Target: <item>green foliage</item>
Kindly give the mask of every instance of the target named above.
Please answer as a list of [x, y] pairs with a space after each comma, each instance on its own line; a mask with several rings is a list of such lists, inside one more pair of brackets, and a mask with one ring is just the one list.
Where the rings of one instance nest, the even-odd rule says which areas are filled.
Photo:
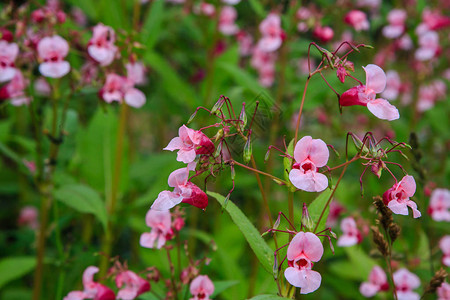
[[35, 268], [36, 262], [34, 256], [14, 256], [10, 257], [4, 258], [0, 261], [0, 289], [5, 285], [10, 282], [16, 279], [20, 278], [30, 272]]

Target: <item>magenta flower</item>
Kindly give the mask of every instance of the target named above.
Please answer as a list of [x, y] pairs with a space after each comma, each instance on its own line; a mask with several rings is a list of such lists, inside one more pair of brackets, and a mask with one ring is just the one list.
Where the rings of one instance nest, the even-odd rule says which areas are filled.
[[325, 166], [329, 157], [329, 152], [326, 144], [320, 139], [312, 139], [311, 136], [305, 136], [297, 142], [294, 151], [294, 158], [296, 162], [289, 174], [289, 179], [296, 188], [310, 192], [320, 192], [327, 188], [328, 184], [328, 179], [324, 174], [318, 173], [318, 168]]
[[189, 299], [192, 300], [206, 300], [210, 299], [209, 297], [213, 294], [214, 290], [214, 286], [212, 281], [211, 281], [207, 275], [200, 275], [193, 279], [190, 285], [190, 290], [191, 294], [195, 297]]
[[442, 262], [445, 266], [450, 267], [450, 235], [447, 235], [440, 239], [439, 246], [441, 250], [444, 254], [442, 260]]
[[73, 291], [68, 294], [63, 300], [81, 300], [85, 299], [104, 300], [115, 300], [115, 295], [113, 291], [107, 287], [99, 283], [93, 281], [94, 274], [98, 272], [100, 269], [94, 266], [90, 266], [83, 272], [83, 283], [84, 291]]
[[6, 84], [0, 88], [0, 100], [10, 99], [11, 104], [15, 106], [19, 106], [29, 104], [32, 99], [26, 96], [24, 90], [28, 85], [28, 81], [23, 76], [21, 70], [16, 70], [15, 74], [11, 81]]
[[383, 35], [387, 38], [394, 39], [399, 37], [404, 33], [405, 29], [405, 23], [407, 16], [407, 14], [405, 10], [401, 9], [394, 9], [389, 12], [389, 13], [387, 17], [389, 24], [390, 25], [385, 26], [382, 31]]
[[356, 31], [367, 30], [368, 30], [370, 25], [369, 22], [365, 13], [359, 10], [352, 10], [348, 12], [344, 18], [345, 23], [346, 23], [353, 27]]
[[136, 85], [142, 85], [146, 83], [147, 81], [146, 74], [146, 69], [144, 65], [140, 62], [130, 62], [125, 65], [127, 72], [127, 78]]
[[169, 210], [161, 210], [161, 211], [150, 209], [147, 213], [145, 219], [147, 227], [148, 226], [152, 229], [150, 233], [143, 233], [140, 238], [140, 246], [147, 248], [155, 248], [160, 249], [166, 242], [166, 241], [171, 239], [173, 235], [173, 231], [171, 227], [171, 215]]
[[336, 226], [339, 216], [345, 211], [345, 207], [336, 201], [332, 201], [329, 206], [330, 207], [328, 217], [326, 223], [326, 227], [331, 227], [331, 228]]
[[313, 262], [316, 262], [320, 260], [324, 251], [321, 241], [316, 235], [310, 232], [303, 232], [301, 231], [294, 236], [287, 249], [288, 268], [286, 269], [284, 274], [287, 281], [292, 285], [301, 288], [300, 293], [303, 294], [307, 294], [313, 292], [319, 288], [321, 283], [321, 274], [312, 270]]
[[436, 189], [432, 192], [428, 210], [428, 212], [431, 216], [433, 220], [438, 221], [443, 221], [450, 222], [450, 191], [447, 189]]
[[43, 62], [40, 64], [39, 69], [40, 72], [43, 76], [53, 78], [58, 78], [62, 77], [67, 74], [70, 70], [70, 63], [63, 59], [68, 55], [69, 49], [69, 45], [66, 40], [61, 37], [56, 35], [49, 37], [45, 37], [40, 40], [37, 46], [38, 56]]
[[14, 62], [19, 52], [19, 46], [15, 43], [9, 43], [2, 39], [0, 42], [0, 82], [5, 82], [10, 80], [15, 76], [16, 70], [14, 66]]
[[215, 147], [211, 140], [203, 133], [189, 128], [183, 125], [179, 129], [179, 136], [172, 139], [164, 150], [174, 151], [175, 150], [179, 150], [177, 154], [177, 161], [180, 161], [184, 163], [189, 163], [195, 160], [196, 155], [203, 154], [210, 154], [214, 152]]
[[393, 278], [397, 294], [399, 300], [419, 300], [420, 298], [419, 294], [412, 291], [420, 286], [420, 280], [418, 276], [410, 272], [406, 268], [402, 268], [398, 270], [393, 274]]
[[121, 289], [117, 292], [117, 299], [129, 300], [134, 299], [138, 296], [150, 290], [150, 285], [148, 281], [143, 279], [135, 273], [129, 270], [118, 273], [120, 274], [116, 276], [115, 280], [117, 287]]
[[117, 51], [117, 47], [114, 45], [116, 36], [114, 31], [112, 28], [101, 23], [100, 23], [93, 28], [93, 35], [88, 44], [87, 50], [89, 55], [102, 66], [106, 66], [112, 63], [116, 55]]
[[280, 16], [274, 13], [270, 13], [259, 25], [259, 29], [263, 37], [259, 41], [257, 47], [262, 51], [267, 52], [271, 52], [275, 51], [280, 47], [285, 36], [285, 34], [281, 27], [281, 20]]
[[343, 247], [347, 247], [355, 245], [361, 242], [362, 240], [362, 235], [360, 231], [357, 227], [356, 223], [353, 217], [346, 217], [348, 218], [344, 218], [341, 222], [341, 229], [343, 232], [342, 236], [338, 239], [337, 244], [339, 246]]
[[417, 206], [415, 202], [409, 199], [414, 195], [416, 189], [416, 185], [415, 181], [413, 177], [409, 175], [403, 177], [401, 181], [395, 184], [383, 194], [383, 200], [386, 205], [396, 214], [404, 215], [408, 215], [408, 206], [412, 209], [414, 218], [417, 218], [421, 216], [421, 212], [417, 210]]
[[24, 206], [20, 211], [19, 217], [17, 222], [19, 226], [26, 226], [30, 228], [31, 229], [35, 230], [39, 228], [39, 224], [38, 215], [39, 213], [37, 208], [33, 206]]
[[370, 64], [363, 68], [366, 74], [366, 85], [359, 85], [348, 90], [342, 94], [339, 100], [341, 106], [350, 106], [357, 105], [366, 106], [372, 114], [379, 118], [391, 121], [399, 118], [399, 113], [396, 107], [392, 105], [386, 100], [380, 98], [376, 99], [376, 94], [384, 91], [386, 86], [386, 76], [383, 70], [378, 65]]
[[360, 293], [365, 297], [372, 297], [380, 291], [385, 291], [389, 290], [389, 286], [386, 275], [382, 268], [378, 266], [375, 266], [372, 270], [369, 275], [369, 281], [367, 282], [363, 282], [360, 287]]
[[319, 25], [314, 28], [313, 33], [314, 37], [318, 38], [321, 42], [326, 43], [331, 40], [332, 40], [334, 36], [334, 32], [332, 28], [328, 26], [323, 27]]
[[232, 35], [236, 34], [239, 30], [239, 28], [235, 23], [235, 21], [237, 17], [237, 12], [235, 8], [231, 6], [224, 6], [221, 10], [220, 12], [218, 28], [221, 33], [225, 35]]
[[143, 106], [146, 101], [146, 97], [144, 93], [134, 87], [134, 83], [128, 79], [124, 77], [112, 73], [107, 75], [105, 84], [99, 92], [100, 97], [106, 102], [110, 103], [114, 101], [120, 102], [125, 101], [125, 103], [132, 107], [139, 108]]
[[438, 300], [449, 300], [450, 298], [450, 284], [446, 282], [443, 282], [441, 286], [437, 288], [437, 292]]
[[189, 168], [182, 168], [172, 172], [169, 176], [168, 181], [168, 185], [175, 188], [172, 192], [168, 191], [162, 191], [154, 202], [151, 208], [155, 210], [167, 210], [171, 208], [180, 203], [186, 203], [192, 205], [201, 209], [205, 209], [208, 204], [208, 198], [206, 194], [197, 186], [188, 180], [189, 176]]

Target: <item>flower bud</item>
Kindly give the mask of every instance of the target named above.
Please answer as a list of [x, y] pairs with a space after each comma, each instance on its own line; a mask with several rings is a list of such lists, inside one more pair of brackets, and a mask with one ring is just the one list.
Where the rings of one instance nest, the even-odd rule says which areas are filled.
[[249, 136], [244, 146], [243, 157], [243, 159], [246, 164], [251, 160], [252, 152], [252, 146], [251, 139]]
[[247, 123], [247, 116], [245, 110], [245, 103], [243, 103], [242, 109], [240, 114], [239, 119], [242, 122], [239, 122], [239, 127], [241, 131], [244, 131], [245, 127]]
[[310, 216], [307, 208], [306, 203], [303, 203], [303, 207], [302, 216], [301, 222], [303, 226], [310, 230], [312, 230], [314, 226], [314, 222]]

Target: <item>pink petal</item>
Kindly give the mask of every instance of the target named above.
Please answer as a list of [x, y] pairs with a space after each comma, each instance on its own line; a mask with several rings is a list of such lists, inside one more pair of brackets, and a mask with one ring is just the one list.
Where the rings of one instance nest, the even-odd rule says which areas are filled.
[[372, 100], [367, 103], [367, 107], [369, 111], [377, 117], [377, 118], [390, 121], [395, 120], [399, 118], [399, 113], [397, 108], [384, 99], [378, 98], [379, 99]]
[[363, 67], [366, 73], [366, 87], [372, 90], [376, 93], [380, 93], [383, 92], [386, 86], [386, 76], [384, 71], [378, 66], [373, 64], [370, 64], [365, 67]]
[[67, 296], [62, 299], [65, 300], [82, 300], [88, 298], [88, 296], [82, 291], [71, 291]]
[[323, 246], [319, 238], [314, 234], [310, 232], [298, 232], [294, 237], [288, 247], [287, 254], [287, 260], [293, 260], [302, 253], [306, 255], [309, 260], [316, 262], [320, 260], [323, 254]]
[[380, 286], [387, 284], [387, 277], [384, 271], [381, 267], [377, 266], [375, 266], [372, 270], [369, 276], [369, 281]]
[[315, 172], [311, 172], [304, 174], [298, 169], [292, 169], [289, 174], [289, 178], [292, 183], [296, 188], [309, 192], [319, 192], [325, 190], [328, 186], [328, 178], [323, 174]]
[[282, 42], [282, 40], [280, 36], [273, 37], [269, 36], [267, 36], [265, 37], [260, 39], [257, 45], [257, 46], [261, 51], [268, 52], [272, 52], [277, 50], [281, 46]]
[[164, 149], [163, 147], [163, 150], [167, 150], [172, 151], [181, 149], [184, 145], [183, 142], [180, 137], [174, 137]]
[[179, 195], [169, 191], [164, 191], [160, 193], [159, 193], [158, 197], [154, 202], [151, 207], [151, 209], [158, 210], [167, 210], [173, 207], [181, 202], [183, 198], [179, 196]]
[[338, 240], [337, 243], [338, 246], [343, 247], [349, 247], [357, 244], [358, 243], [358, 239], [357, 236], [352, 235], [352, 236], [343, 234]]
[[42, 75], [47, 77], [54, 78], [60, 78], [67, 74], [70, 70], [70, 64], [66, 61], [60, 61], [58, 62], [45, 62], [40, 64], [39, 66], [39, 70]]
[[169, 175], [168, 180], [168, 185], [171, 187], [177, 187], [186, 184], [189, 177], [189, 172], [188, 168], [181, 168], [174, 171]]
[[301, 278], [301, 273], [299, 269], [293, 267], [289, 267], [285, 270], [284, 275], [285, 277], [288, 282], [292, 285], [297, 287], [301, 287], [304, 283], [304, 278]]
[[382, 31], [383, 35], [387, 38], [394, 39], [400, 37], [401, 35], [404, 31], [404, 26], [402, 25], [388, 25], [384, 27]]
[[365, 297], [373, 297], [379, 290], [379, 286], [377, 285], [375, 285], [369, 282], [363, 282], [360, 287], [360, 293]]
[[145, 217], [146, 225], [153, 228], [154, 227], [159, 225], [160, 226], [162, 225], [168, 231], [171, 227], [171, 215], [169, 210], [162, 211], [149, 209]]
[[350, 106], [357, 105], [366, 106], [368, 101], [368, 99], [362, 99], [360, 98], [360, 94], [364, 94], [365, 86], [360, 85], [352, 88], [346, 91], [340, 96], [339, 101], [340, 105], [343, 106]]
[[417, 204], [413, 201], [409, 200], [411, 201], [407, 201], [407, 206], [408, 206], [412, 209], [413, 213], [413, 217], [416, 218], [420, 217], [421, 216], [421, 212], [418, 210], [417, 209]]
[[125, 101], [128, 105], [133, 107], [138, 108], [142, 107], [146, 102], [146, 98], [144, 93], [138, 89], [132, 88], [128, 90], [127, 90], [124, 97]]
[[99, 47], [94, 45], [90, 45], [87, 50], [89, 55], [102, 66], [106, 66], [110, 64], [111, 64], [114, 59], [116, 50], [114, 49], [107, 48], [103, 47]]
[[94, 280], [93, 282], [94, 273], [95, 275], [98, 271], [99, 273], [99, 268], [94, 266], [88, 266], [83, 273], [82, 280], [85, 291], [90, 289], [87, 287], [92, 287], [93, 284], [95, 284]]
[[299, 163], [303, 161], [308, 158], [309, 154], [309, 147], [312, 140], [312, 136], [305, 136], [299, 140], [295, 146], [294, 151], [294, 159]]
[[214, 287], [213, 283], [209, 278], [207, 275], [200, 275], [193, 279], [190, 285], [190, 290], [191, 294], [196, 295], [200, 292], [202, 291], [208, 296], [212, 295], [214, 291]]
[[321, 284], [321, 277], [320, 273], [312, 270], [304, 270], [305, 276], [305, 284], [301, 289], [300, 293], [303, 294], [307, 294], [313, 292], [319, 288]]
[[140, 244], [142, 247], [149, 248], [153, 248], [155, 247], [155, 243], [157, 236], [157, 234], [153, 232], [150, 233], [146, 232], [147, 233], [142, 233], [140, 237]]
[[397, 291], [397, 294], [398, 300], [418, 300], [420, 299], [420, 295], [414, 292], [410, 291], [405, 292]]
[[13, 67], [0, 67], [0, 82], [5, 82], [9, 81], [13, 78], [16, 73], [16, 69]]
[[407, 286], [410, 290], [412, 290], [419, 287], [421, 283], [419, 277], [413, 273], [404, 268], [402, 268], [398, 270], [393, 274], [393, 279], [396, 285], [403, 285]]
[[193, 148], [189, 150], [184, 150], [182, 149], [178, 151], [177, 156], [177, 161], [180, 161], [187, 164], [195, 160], [196, 154], [196, 152], [194, 148]]
[[413, 176], [409, 175], [405, 175], [400, 182], [400, 186], [403, 188], [406, 193], [406, 194], [408, 197], [412, 197], [415, 193], [416, 189], [416, 184]]
[[323, 140], [319, 139], [313, 139], [310, 144], [309, 153], [310, 151], [310, 160], [313, 161], [317, 168], [318, 167], [323, 167], [328, 162], [329, 156], [329, 152], [328, 148], [326, 144]]
[[450, 235], [445, 235], [439, 242], [439, 246], [443, 253], [450, 254]]
[[189, 197], [184, 198], [182, 201], [183, 203], [187, 203], [201, 209], [205, 209], [207, 207], [208, 203], [208, 198], [205, 192], [199, 188], [199, 187], [194, 184], [188, 181], [187, 185], [190, 189], [191, 193]]
[[396, 214], [404, 215], [408, 215], [408, 211], [406, 203], [401, 203], [396, 200], [391, 200], [387, 205], [391, 210], [393, 212]]

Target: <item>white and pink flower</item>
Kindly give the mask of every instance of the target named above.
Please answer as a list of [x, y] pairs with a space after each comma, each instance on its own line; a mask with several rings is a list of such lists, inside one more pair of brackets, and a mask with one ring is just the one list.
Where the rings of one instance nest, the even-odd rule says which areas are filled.
[[100, 23], [93, 28], [93, 35], [88, 44], [87, 50], [89, 55], [97, 62], [102, 66], [106, 66], [112, 63], [117, 53], [117, 48], [114, 44], [116, 38], [114, 30], [112, 28], [101, 23]]
[[416, 185], [415, 181], [413, 177], [409, 175], [403, 177], [401, 181], [395, 184], [383, 194], [383, 200], [389, 209], [396, 214], [404, 215], [408, 215], [408, 206], [412, 209], [414, 219], [421, 216], [420, 210], [417, 210], [417, 204], [409, 198], [415, 194], [416, 189]]
[[441, 221], [450, 222], [450, 191], [447, 189], [439, 188], [434, 190], [433, 191], [429, 203], [428, 212], [431, 216], [433, 220], [437, 221]]
[[1, 39], [0, 42], [0, 82], [5, 82], [11, 80], [14, 76], [16, 72], [16, 67], [15, 69], [14, 63], [16, 59], [19, 52], [19, 46], [15, 43], [8, 43], [8, 41]]
[[442, 262], [445, 266], [450, 267], [450, 235], [445, 235], [439, 242], [439, 246], [444, 255], [443, 254], [442, 261]]
[[81, 300], [85, 299], [106, 300], [114, 300], [115, 296], [114, 292], [106, 286], [96, 282], [93, 279], [94, 274], [98, 272], [99, 268], [94, 266], [90, 266], [83, 272], [83, 283], [84, 291], [73, 291], [68, 294], [63, 300]]
[[139, 108], [145, 104], [146, 100], [145, 94], [139, 90], [134, 87], [134, 82], [133, 82], [127, 78], [112, 73], [107, 75], [105, 84], [99, 92], [100, 97], [107, 103], [111, 103], [114, 101], [120, 102], [125, 101], [125, 103], [132, 107]]
[[398, 299], [401, 300], [419, 300], [420, 298], [419, 294], [412, 291], [420, 286], [420, 280], [418, 276], [410, 272], [406, 268], [402, 268], [398, 270], [393, 274], [393, 279], [394, 281]]
[[194, 296], [189, 300], [209, 300], [211, 295], [214, 293], [214, 285], [207, 275], [200, 275], [195, 278], [192, 281], [190, 285], [190, 293]]
[[381, 267], [377, 266], [375, 266], [370, 273], [369, 276], [368, 282], [363, 282], [360, 287], [360, 293], [365, 297], [371, 297], [375, 296], [378, 292], [382, 291], [386, 291], [389, 290], [389, 285], [387, 279], [387, 277], [384, 271]]
[[115, 281], [118, 288], [120, 289], [117, 294], [117, 299], [121, 299], [125, 300], [134, 299], [138, 296], [150, 290], [150, 285], [148, 281], [142, 278], [135, 273], [129, 270], [124, 271], [116, 275]]
[[21, 70], [16, 70], [15, 74], [11, 81], [6, 84], [0, 88], [0, 100], [4, 100], [9, 99], [11, 104], [15, 106], [29, 105], [31, 98], [26, 96], [24, 91], [28, 85], [28, 81], [23, 76]]
[[68, 55], [69, 49], [69, 45], [66, 40], [61, 37], [56, 35], [49, 37], [45, 37], [40, 40], [37, 46], [38, 56], [43, 61], [39, 66], [39, 70], [42, 75], [46, 77], [55, 78], [59, 78], [64, 76], [69, 73], [70, 69], [70, 63], [63, 59]]
[[400, 37], [404, 32], [406, 27], [405, 28], [405, 23], [407, 16], [407, 14], [405, 10], [401, 9], [394, 9], [389, 12], [389, 13], [387, 18], [389, 23], [389, 25], [385, 26], [382, 31], [383, 34], [386, 38], [393, 39]]
[[237, 18], [237, 12], [235, 8], [231, 6], [225, 6], [221, 9], [219, 19], [219, 23], [218, 27], [220, 32], [225, 35], [234, 35], [239, 31], [239, 27], [235, 24], [235, 22]]
[[441, 286], [437, 288], [437, 292], [438, 300], [450, 300], [450, 284], [446, 282], [443, 282]]
[[347, 217], [342, 220], [340, 226], [343, 233], [339, 238], [337, 242], [337, 245], [341, 247], [348, 247], [361, 243], [362, 239], [362, 235], [353, 217]]
[[285, 34], [281, 27], [281, 20], [280, 16], [274, 13], [270, 13], [259, 25], [259, 29], [262, 35], [261, 39], [259, 41], [257, 46], [261, 51], [266, 52], [272, 52], [277, 50], [281, 46], [282, 42], [285, 37]]
[[26, 206], [21, 209], [18, 220], [18, 225], [21, 226], [26, 226], [34, 230], [39, 229], [38, 213], [39, 215], [38, 210], [36, 207], [32, 206]]
[[353, 27], [356, 31], [367, 30], [368, 30], [370, 26], [369, 22], [365, 13], [359, 10], [351, 10], [346, 14], [343, 21]]
[[169, 210], [161, 210], [161, 211], [150, 209], [147, 213], [145, 219], [146, 225], [152, 229], [150, 233], [143, 233], [140, 238], [140, 246], [148, 248], [155, 248], [159, 249], [165, 245], [166, 241], [171, 239], [173, 236], [173, 231], [171, 227], [171, 215]]

